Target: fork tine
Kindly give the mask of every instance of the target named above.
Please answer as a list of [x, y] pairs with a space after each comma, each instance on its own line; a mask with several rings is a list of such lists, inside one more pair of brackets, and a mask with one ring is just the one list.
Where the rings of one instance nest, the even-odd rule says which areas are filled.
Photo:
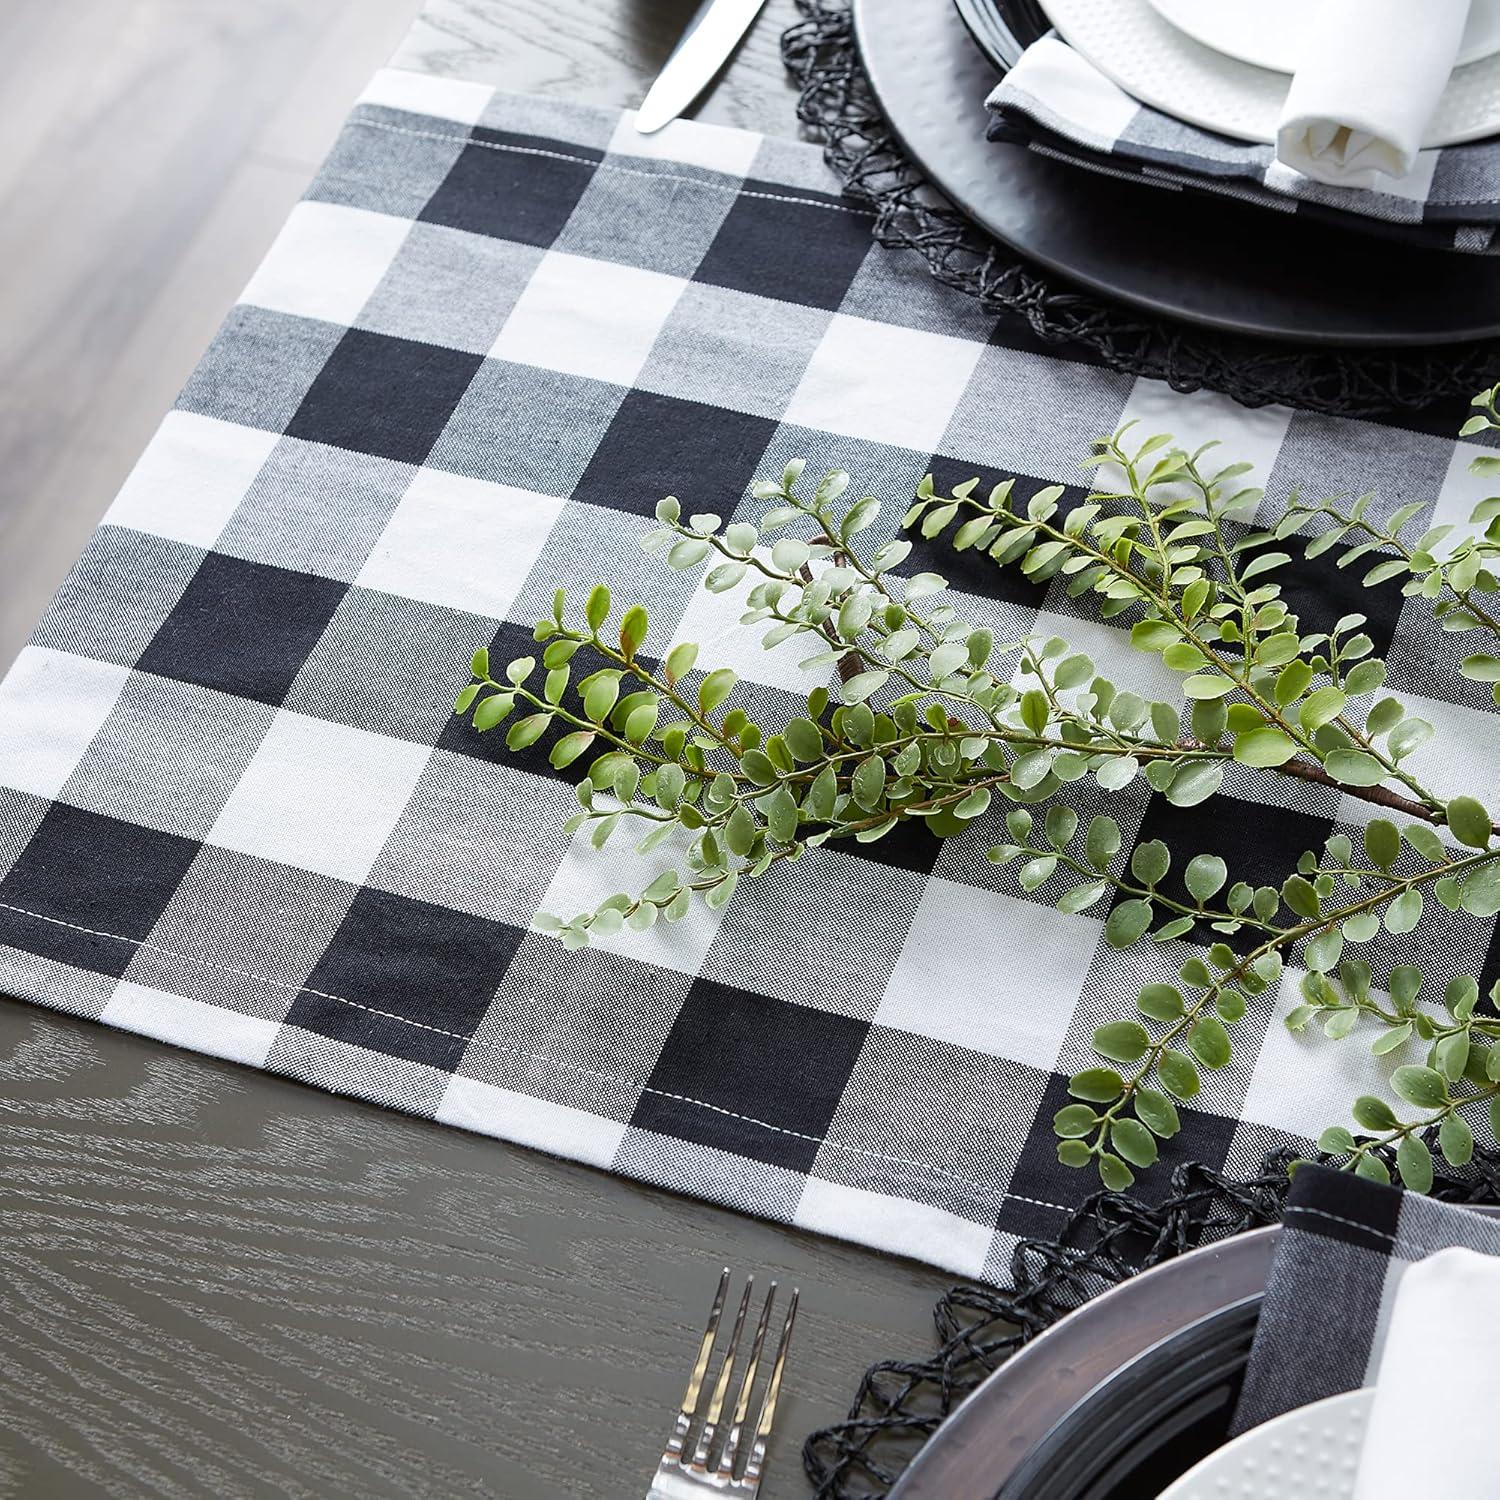
[[723, 1447], [717, 1471], [719, 1478], [730, 1479], [738, 1452], [754, 1384], [756, 1379], [778, 1284], [772, 1280], [763, 1306], [754, 1336], [748, 1363], [742, 1377], [729, 1433]]
[[755, 1494], [764, 1464], [768, 1440], [774, 1419], [789, 1346], [801, 1293], [795, 1288], [791, 1295], [785, 1321], [758, 1420], [755, 1438], [751, 1448], [742, 1482], [750, 1494]]
[[702, 1386], [717, 1333], [725, 1301], [730, 1278], [730, 1270], [726, 1266], [722, 1272], [707, 1324], [689, 1382], [666, 1449], [666, 1457], [677, 1459], [681, 1457], [701, 1393]]
[[753, 1275], [747, 1279], [717, 1380], [714, 1387], [689, 1467], [696, 1470], [706, 1470], [707, 1459], [721, 1418], [726, 1394], [753, 1290], [754, 1279]]

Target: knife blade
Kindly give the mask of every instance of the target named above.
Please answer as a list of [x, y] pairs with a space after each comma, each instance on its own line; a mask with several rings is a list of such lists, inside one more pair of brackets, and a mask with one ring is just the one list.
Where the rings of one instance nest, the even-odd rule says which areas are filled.
[[765, 0], [704, 0], [647, 94], [636, 116], [635, 127], [642, 134], [654, 133], [679, 116], [707, 86], [762, 8]]

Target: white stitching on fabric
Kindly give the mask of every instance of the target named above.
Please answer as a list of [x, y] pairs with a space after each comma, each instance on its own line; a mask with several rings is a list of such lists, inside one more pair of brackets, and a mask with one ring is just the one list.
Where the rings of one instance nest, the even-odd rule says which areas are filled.
[[815, 207], [873, 219], [873, 212], [819, 199], [770, 193], [739, 188], [730, 183], [719, 183], [679, 173], [659, 172], [622, 166], [606, 154], [599, 162], [587, 157], [539, 148], [518, 146], [510, 143], [486, 141], [352, 117], [347, 123], [354, 126], [500, 151], [577, 163], [654, 180], [691, 183], [749, 198]]
[[1292, 1205], [1286, 1211], [1286, 1215], [1303, 1214], [1317, 1217], [1338, 1223], [1384, 1241], [1394, 1246], [1398, 1243], [1397, 1237], [1358, 1221], [1318, 1208], [1299, 1205]]
[[[87, 935], [123, 943], [182, 962], [194, 963], [277, 988], [316, 996], [492, 1052], [501, 1052], [629, 1088], [640, 1087], [642, 1092], [693, 1105], [767, 1130], [946, 1178], [981, 1195], [993, 1195], [993, 1186], [978, 1183], [945, 1169], [838, 1141], [792, 1130], [700, 1100], [635, 1083], [621, 1077], [487, 1039], [473, 1038], [307, 986], [281, 981], [202, 956], [180, 953], [152, 942], [94, 929], [1, 901], [1, 909]], [[1006, 1191], [1001, 1197], [1066, 1212], [1071, 1212], [1064, 1206]]]

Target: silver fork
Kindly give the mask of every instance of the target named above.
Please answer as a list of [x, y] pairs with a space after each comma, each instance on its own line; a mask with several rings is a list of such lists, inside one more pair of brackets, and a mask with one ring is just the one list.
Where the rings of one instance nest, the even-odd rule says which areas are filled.
[[800, 1294], [792, 1292], [743, 1470], [737, 1477], [735, 1473], [778, 1284], [772, 1281], [757, 1323], [732, 1410], [728, 1432], [716, 1446], [732, 1375], [752, 1296], [754, 1276], [747, 1280], [698, 1433], [689, 1454], [688, 1443], [714, 1353], [730, 1280], [730, 1269], [724, 1268], [686, 1392], [646, 1500], [689, 1500], [710, 1493], [751, 1500], [758, 1492]]

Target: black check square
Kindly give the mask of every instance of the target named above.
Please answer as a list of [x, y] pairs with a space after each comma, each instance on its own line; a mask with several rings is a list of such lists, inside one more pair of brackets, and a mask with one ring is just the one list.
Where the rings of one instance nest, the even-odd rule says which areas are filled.
[[731, 1152], [796, 1172], [811, 1169], [869, 1030], [868, 1023], [807, 1008], [699, 978], [693, 982], [631, 1119], [632, 1126]]
[[[1041, 609], [1047, 599], [1052, 580], [1035, 583], [1022, 572], [1017, 561], [1001, 566], [985, 551], [973, 548], [958, 553], [950, 543], [959, 523], [955, 523], [939, 537], [927, 540], [915, 526], [902, 533], [912, 544], [912, 552], [902, 566], [902, 572], [934, 571], [947, 580], [951, 589], [970, 595], [1005, 602], [1021, 608]], [[1014, 476], [998, 470], [934, 454], [929, 466], [936, 494], [950, 494], [955, 486], [978, 478], [973, 493], [983, 501], [995, 485]], [[1084, 500], [1086, 490], [1077, 486], [1066, 486], [1058, 502], [1057, 522]], [[1042, 484], [1021, 479], [1017, 487], [1018, 505]]]
[[[777, 184], [748, 179], [725, 219], [693, 279], [767, 297], [837, 310], [871, 247], [871, 217], [842, 204], [835, 196], [806, 192], [791, 193]], [[809, 244], [818, 245], [816, 254], [808, 254]]]
[[[1173, 855], [1173, 864], [1158, 888], [1167, 897], [1193, 905], [1182, 879], [1188, 860], [1196, 854], [1216, 854], [1227, 862], [1229, 885], [1242, 880], [1253, 886], [1279, 885], [1297, 866], [1298, 857], [1306, 850], [1320, 851], [1334, 826], [1333, 819], [1268, 803], [1248, 804], [1222, 791], [1214, 797], [1215, 817], [1206, 822], [1199, 807], [1177, 807], [1158, 794], [1151, 797], [1132, 848], [1154, 839], [1165, 843]], [[1255, 946], [1254, 933], [1245, 929], [1228, 938], [1200, 924], [1191, 936], [1195, 941], [1224, 941], [1239, 952]]]
[[483, 356], [350, 327], [339, 342], [307, 392], [287, 428], [286, 435], [417, 465], [426, 459], [482, 363]]
[[213, 553], [206, 556], [179, 601], [136, 663], [137, 670], [212, 688], [274, 706], [281, 705], [301, 665], [322, 637], [348, 586], [323, 577]]
[[54, 803], [0, 885], [0, 943], [71, 966], [118, 977], [123, 975], [189, 869], [200, 848], [198, 841]]
[[633, 389], [620, 406], [573, 493], [572, 499], [652, 517], [661, 498], [676, 493], [686, 515], [703, 509], [727, 515], [753, 479], [778, 426], [772, 420], [678, 398]]
[[[997, 1229], [1024, 1237], [1054, 1239], [1084, 1192], [1097, 1190], [1099, 1178], [1090, 1168], [1088, 1177], [1058, 1162], [1054, 1115], [1066, 1105], [1075, 1102], [1067, 1092], [1067, 1078], [1052, 1074], [1043, 1092], [1020, 1154], [997, 1223]], [[1235, 1133], [1237, 1121], [1178, 1104], [1181, 1132], [1170, 1140], [1158, 1140], [1159, 1163], [1140, 1173], [1132, 1192], [1148, 1202], [1158, 1202], [1171, 1194], [1173, 1168], [1190, 1161], [1216, 1169], [1223, 1165]]]
[[419, 217], [423, 221], [540, 247], [550, 246], [560, 233], [592, 177], [603, 154], [589, 147], [478, 127]]
[[[525, 709], [519, 707], [510, 718], [495, 728], [481, 733], [473, 728], [469, 718], [450, 714], [436, 743], [439, 748], [576, 785], [586, 778], [591, 762], [604, 752], [602, 746], [593, 755], [585, 754], [560, 771], [551, 765], [548, 756], [557, 736], [551, 730], [533, 745], [514, 752], [506, 746], [506, 734]], [[488, 644], [491, 676], [503, 683], [507, 664], [528, 657], [538, 662], [529, 686], [539, 692], [544, 673], [540, 661], [544, 647], [534, 639], [532, 631], [508, 621], [501, 623]], [[585, 645], [571, 658], [571, 683], [581, 682], [592, 673], [611, 664], [593, 648]], [[652, 671], [658, 663], [643, 653], [639, 658], [641, 665]], [[622, 684], [622, 696], [632, 690], [628, 682]]]
[[342, 1042], [451, 1071], [458, 1064], [524, 934], [513, 926], [370, 888], [362, 888], [286, 1017], [286, 1022]]

